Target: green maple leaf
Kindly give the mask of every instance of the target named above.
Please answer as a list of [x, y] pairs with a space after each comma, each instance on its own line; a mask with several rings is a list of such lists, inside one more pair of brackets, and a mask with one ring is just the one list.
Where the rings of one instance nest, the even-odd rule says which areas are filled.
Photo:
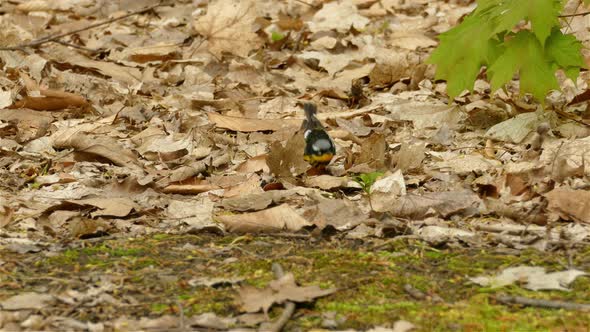
[[520, 22], [523, 20], [530, 20], [534, 33], [537, 38], [543, 45], [551, 32], [552, 28], [559, 25], [557, 17], [562, 10], [563, 4], [561, 0], [546, 0], [510, 1], [493, 1], [488, 0], [484, 1], [485, 6], [475, 13], [482, 19], [487, 19], [494, 28], [493, 32], [496, 33], [504, 31], [509, 31]]
[[552, 89], [560, 89], [554, 74], [554, 70], [547, 58], [539, 40], [530, 31], [524, 30], [515, 34], [504, 43], [505, 51], [488, 69], [488, 76], [490, 79], [493, 90], [496, 90], [512, 79], [513, 75], [518, 72], [520, 76], [520, 88], [521, 92], [530, 92], [542, 103], [547, 92]]
[[564, 35], [559, 29], [554, 29], [545, 44], [545, 52], [554, 69], [563, 68], [568, 78], [575, 82], [581, 67], [585, 67], [585, 63], [581, 53], [582, 44], [571, 34]]
[[437, 64], [436, 79], [442, 79], [447, 81], [447, 91], [450, 97], [452, 98], [458, 95], [464, 90], [471, 90], [481, 67], [487, 63], [489, 59], [496, 57], [498, 53], [496, 49], [499, 43], [489, 39], [491, 31], [490, 25], [481, 24], [477, 18], [473, 16], [468, 16], [460, 25], [444, 33], [439, 36], [440, 45], [426, 62]]

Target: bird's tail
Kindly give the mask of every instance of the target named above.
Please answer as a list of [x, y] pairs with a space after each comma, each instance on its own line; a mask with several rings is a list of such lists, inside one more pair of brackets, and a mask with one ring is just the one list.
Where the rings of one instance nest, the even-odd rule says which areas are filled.
[[308, 121], [310, 121], [314, 118], [316, 113], [317, 113], [317, 108], [315, 104], [311, 103], [305, 103], [304, 105], [304, 109], [305, 115]]

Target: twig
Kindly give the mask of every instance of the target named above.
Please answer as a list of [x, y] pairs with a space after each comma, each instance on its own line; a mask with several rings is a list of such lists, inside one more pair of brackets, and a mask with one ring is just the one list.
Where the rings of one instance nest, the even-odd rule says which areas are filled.
[[177, 305], [179, 309], [179, 321], [180, 319], [179, 326], [179, 331], [186, 331], [185, 320], [184, 313], [184, 309], [182, 304], [180, 300], [178, 300], [177, 303]]
[[409, 284], [405, 284], [403, 287], [405, 292], [407, 293], [413, 298], [417, 300], [422, 300], [426, 299], [427, 296], [423, 292]]
[[51, 35], [26, 43], [15, 46], [7, 47], [0, 47], [0, 51], [22, 51], [26, 48], [33, 48], [49, 42], [54, 42], [61, 38], [97, 27], [115, 22], [129, 17], [147, 12], [164, 5], [162, 1], [157, 4], [147, 7], [137, 11], [132, 12], [122, 16], [114, 18], [104, 21], [89, 25], [85, 27], [71, 31], [59, 34], [55, 34]]
[[[288, 300], [285, 304], [285, 308], [282, 313], [280, 317], [271, 325], [268, 331], [273, 332], [280, 332], [289, 320], [295, 311], [295, 303]], [[279, 263], [272, 263], [272, 269], [276, 279], [281, 279], [284, 275], [284, 271]]]
[[569, 302], [549, 300], [538, 299], [534, 299], [520, 296], [498, 295], [494, 298], [499, 302], [505, 304], [519, 304], [527, 306], [547, 308], [558, 309], [575, 310], [590, 311], [590, 304], [585, 304]]
[[558, 15], [559, 18], [565, 18], [569, 17], [584, 16], [590, 14], [590, 12], [588, 11], [586, 12], [584, 12], [573, 14]]

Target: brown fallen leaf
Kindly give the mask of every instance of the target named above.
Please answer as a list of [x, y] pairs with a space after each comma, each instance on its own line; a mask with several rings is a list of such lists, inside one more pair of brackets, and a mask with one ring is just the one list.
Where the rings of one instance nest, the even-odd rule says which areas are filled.
[[63, 149], [72, 148], [77, 152], [83, 155], [87, 155], [104, 158], [118, 166], [125, 166], [136, 170], [140, 169], [137, 163], [137, 158], [130, 150], [122, 148], [117, 140], [111, 137], [102, 135], [94, 135], [85, 133], [72, 128], [72, 130], [65, 130], [56, 134], [53, 140], [53, 147], [57, 149]]
[[91, 206], [99, 209], [91, 213], [92, 217], [104, 216], [121, 217], [125, 217], [134, 210], [139, 212], [139, 208], [135, 202], [129, 198], [121, 197], [108, 198], [99, 197], [95, 198], [91, 198], [78, 200], [68, 200], [67, 203], [75, 204], [81, 206]]
[[279, 279], [271, 281], [268, 288], [260, 289], [250, 286], [244, 286], [239, 291], [239, 295], [242, 311], [253, 313], [261, 310], [266, 314], [273, 304], [279, 304], [288, 301], [303, 303], [311, 301], [317, 298], [329, 295], [337, 291], [335, 288], [323, 289], [317, 286], [309, 286], [301, 287], [296, 284], [292, 273], [286, 273]]
[[320, 176], [309, 177], [305, 179], [305, 185], [308, 187], [316, 187], [323, 190], [328, 190], [345, 187], [349, 188], [351, 187], [360, 189], [360, 185], [353, 181], [347, 177], [339, 177], [328, 175], [318, 175]]
[[16, 134], [16, 141], [20, 143], [26, 142], [45, 135], [51, 123], [54, 119], [52, 115], [42, 112], [35, 111], [28, 109], [0, 109], [0, 121], [9, 123], [11, 126], [4, 127], [1, 132], [7, 132], [11, 134]]
[[304, 227], [312, 224], [295, 212], [288, 204], [283, 204], [272, 208], [255, 212], [249, 213], [230, 215], [218, 215], [217, 219], [224, 224], [229, 231], [243, 233], [269, 232], [284, 231], [297, 231]]
[[331, 226], [338, 230], [343, 231], [349, 230], [362, 223], [367, 219], [367, 216], [360, 211], [359, 207], [354, 205], [353, 203], [346, 200], [328, 199], [320, 199], [316, 209], [316, 213], [313, 222], [318, 228], [322, 229], [327, 226]]
[[482, 200], [476, 194], [468, 190], [454, 191], [428, 193], [423, 195], [407, 195], [399, 197], [391, 195], [389, 200], [383, 199], [378, 207], [372, 206], [378, 212], [390, 212], [393, 216], [406, 218], [421, 219], [430, 215], [445, 217], [459, 213], [474, 213]]
[[378, 55], [376, 59], [376, 64], [369, 76], [371, 87], [377, 87], [381, 88], [390, 86], [404, 77], [410, 77], [411, 67], [409, 65], [405, 54], [400, 54], [397, 52], [385, 52]]
[[547, 209], [561, 218], [566, 220], [570, 220], [580, 222], [590, 223], [590, 192], [586, 190], [577, 190], [562, 188], [557, 188], [544, 195], [548, 201], [548, 205]]
[[40, 92], [43, 97], [36, 97], [26, 96], [22, 99], [14, 102], [10, 107], [11, 109], [18, 108], [25, 108], [37, 110], [50, 111], [61, 110], [69, 108], [82, 107], [89, 105], [88, 101], [81, 95], [55, 90], [40, 90]]
[[200, 184], [172, 184], [168, 185], [162, 189], [162, 193], [171, 193], [189, 195], [197, 194], [219, 189], [219, 186], [207, 183], [202, 183]]
[[240, 183], [227, 188], [226, 189], [223, 196], [227, 198], [230, 197], [238, 197], [253, 194], [258, 194], [264, 192], [261, 186], [261, 179], [257, 174], [252, 174], [247, 180]]
[[310, 166], [303, 158], [303, 153], [305, 146], [305, 141], [302, 133], [298, 131], [289, 138], [284, 147], [281, 142], [275, 142], [271, 144], [269, 153], [266, 161], [272, 175], [273, 173], [277, 178], [289, 179], [304, 173]]
[[209, 3], [206, 14], [200, 17], [192, 24], [195, 31], [207, 39], [208, 44], [206, 49], [219, 59], [221, 59], [223, 53], [229, 53], [243, 57], [247, 57], [249, 52], [262, 45], [262, 39], [251, 29], [257, 17], [256, 2], [252, 0], [219, 0]]
[[384, 168], [385, 164], [386, 141], [384, 135], [374, 133], [363, 141], [360, 152], [354, 161], [354, 166], [347, 171], [352, 172], [364, 173], [379, 170]]
[[270, 131], [276, 131], [285, 128], [291, 127], [295, 128], [301, 124], [301, 120], [289, 119], [260, 119], [226, 116], [215, 113], [207, 113], [209, 120], [215, 124], [218, 127], [240, 132]]
[[266, 172], [270, 172], [266, 162], [267, 156], [266, 154], [262, 154], [251, 158], [245, 161], [236, 167], [236, 171], [240, 173], [253, 173], [261, 171]]
[[97, 71], [101, 74], [111, 78], [118, 82], [123, 83], [128, 87], [132, 87], [141, 84], [141, 71], [137, 68], [127, 67], [119, 65], [113, 62], [99, 61], [92, 60], [81, 54], [73, 52], [65, 46], [57, 45], [52, 45], [48, 46], [45, 46], [46, 55], [52, 60], [57, 62], [66, 67], [80, 67]]

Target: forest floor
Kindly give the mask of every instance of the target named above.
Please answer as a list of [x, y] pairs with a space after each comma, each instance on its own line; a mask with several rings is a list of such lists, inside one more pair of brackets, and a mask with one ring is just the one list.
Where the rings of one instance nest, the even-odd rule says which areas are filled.
[[[552, 91], [543, 104], [520, 92], [517, 77], [499, 91], [492, 91], [482, 72], [473, 89], [449, 101], [445, 82], [435, 79], [435, 67], [426, 61], [438, 43], [437, 36], [453, 27], [476, 6], [473, 1], [315, 0], [116, 1], [14, 1], [0, 1], [0, 250], [0, 330], [149, 331], [221, 330], [298, 331], [320, 330], [381, 331], [587, 331], [590, 324], [590, 175], [590, 114], [586, 104], [571, 101], [587, 93], [590, 72], [584, 70], [575, 83], [558, 71], [559, 91]], [[336, 155], [324, 174], [314, 174], [303, 159], [302, 106], [306, 101], [318, 105], [318, 117], [336, 144]], [[567, 27], [588, 49], [590, 37], [585, 15], [567, 18]], [[571, 0], [563, 11], [572, 13], [586, 10]]]

